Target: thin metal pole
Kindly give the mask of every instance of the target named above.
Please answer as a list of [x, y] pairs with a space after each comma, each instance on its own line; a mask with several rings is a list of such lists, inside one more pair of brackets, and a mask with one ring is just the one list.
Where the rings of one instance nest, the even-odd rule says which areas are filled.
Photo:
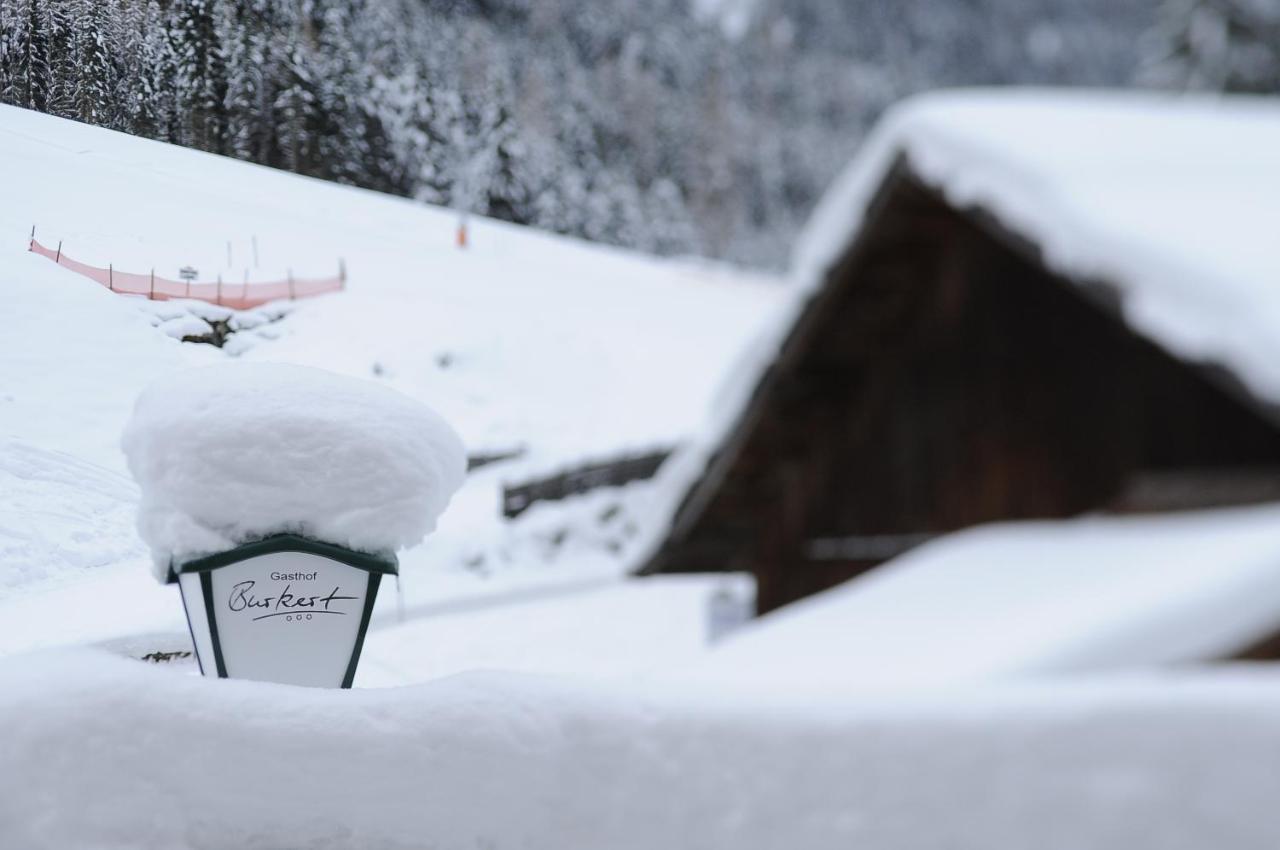
[[290, 300], [295, 300], [295, 290], [293, 276], [290, 268], [287, 272], [287, 276]]
[[62, 245], [62, 241], [60, 239], [58, 246], [55, 259], [55, 263], [60, 263], [60, 258]]
[[155, 284], [154, 268], [152, 268], [150, 274], [150, 285], [149, 300], [154, 300]]
[[113, 278], [113, 264], [109, 263], [109, 290], [114, 291]]
[[221, 274], [218, 274], [217, 279], [216, 302], [220, 307], [222, 296], [222, 278]]

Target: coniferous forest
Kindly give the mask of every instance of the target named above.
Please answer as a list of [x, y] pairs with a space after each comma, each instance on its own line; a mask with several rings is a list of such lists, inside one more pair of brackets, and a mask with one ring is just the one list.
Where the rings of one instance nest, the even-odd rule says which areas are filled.
[[586, 238], [661, 253], [690, 253], [777, 268], [815, 201], [887, 104], [913, 92], [944, 85], [1010, 84], [1157, 85], [1275, 90], [1276, 43], [1256, 36], [1275, 21], [1237, 20], [1212, 9], [1266, 7], [1257, 3], [1135, 0], [902, 0], [285, 0], [4, 0], [0, 7], [0, 101], [170, 142]]

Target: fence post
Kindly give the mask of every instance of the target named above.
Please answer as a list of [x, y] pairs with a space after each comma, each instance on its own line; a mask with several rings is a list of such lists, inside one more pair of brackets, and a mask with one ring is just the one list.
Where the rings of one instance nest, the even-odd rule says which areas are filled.
[[218, 274], [217, 279], [216, 300], [216, 304], [220, 306], [221, 305], [222, 291], [222, 278], [221, 274]]
[[290, 300], [295, 300], [295, 290], [293, 276], [290, 268], [287, 272], [287, 276]]
[[36, 226], [33, 224], [31, 229], [31, 233], [29, 239], [29, 250], [34, 250], [35, 234]]
[[113, 278], [113, 264], [109, 262], [109, 290], [114, 291]]
[[154, 300], [155, 279], [154, 276], [154, 268], [152, 268], [150, 274], [150, 285], [149, 300]]
[[59, 240], [58, 246], [55, 259], [55, 264], [60, 264], [60, 258], [61, 252], [62, 242], [63, 241]]
[[191, 278], [186, 276], [185, 281], [185, 287], [184, 298], [190, 298]]

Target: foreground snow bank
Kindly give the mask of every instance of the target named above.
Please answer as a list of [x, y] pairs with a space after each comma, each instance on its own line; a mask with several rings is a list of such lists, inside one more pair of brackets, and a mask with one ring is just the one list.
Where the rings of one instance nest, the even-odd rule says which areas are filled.
[[0, 662], [0, 845], [19, 847], [238, 847], [635, 848], [924, 847], [1025, 848], [1274, 848], [1280, 839], [1273, 803], [1280, 793], [1280, 678], [1268, 672], [1033, 687], [931, 700], [810, 705], [783, 697], [745, 703], [729, 694], [701, 697], [607, 689], [568, 679], [499, 674], [458, 677], [415, 688], [340, 692], [194, 678], [89, 651], [35, 654]]
[[223, 550], [250, 539], [283, 532], [299, 533], [359, 550], [382, 551], [418, 544], [431, 529], [465, 476], [466, 456], [460, 439], [442, 419], [423, 404], [374, 382], [335, 375], [313, 368], [281, 364], [235, 362], [168, 375], [151, 385], [139, 398], [122, 440], [129, 467], [142, 490], [138, 530], [152, 549], [159, 577], [165, 577], [171, 559]]

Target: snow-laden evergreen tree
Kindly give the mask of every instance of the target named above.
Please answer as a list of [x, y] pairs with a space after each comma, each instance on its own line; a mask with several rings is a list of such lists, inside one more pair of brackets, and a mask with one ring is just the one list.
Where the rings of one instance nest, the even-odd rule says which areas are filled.
[[227, 125], [227, 153], [238, 158], [259, 162], [267, 162], [274, 143], [273, 127], [275, 119], [272, 83], [278, 76], [277, 56], [273, 48], [280, 28], [276, 10], [277, 4], [269, 0], [228, 0], [223, 6], [222, 28], [227, 70], [227, 86], [224, 103]]
[[184, 126], [183, 143], [208, 151], [224, 152], [227, 130], [226, 100], [227, 72], [221, 36], [217, 28], [216, 0], [170, 0], [167, 25], [174, 64], [175, 101]]
[[77, 72], [70, 84], [73, 94], [75, 117], [84, 122], [115, 128], [127, 126], [116, 98], [119, 85], [118, 52], [121, 42], [117, 31], [127, 25], [123, 19], [113, 14], [110, 6], [97, 0], [79, 0], [75, 8], [75, 25], [72, 49]]
[[291, 171], [300, 172], [306, 167], [309, 158], [307, 129], [314, 101], [309, 65], [298, 35], [292, 32], [285, 37], [281, 84], [273, 99], [272, 108], [278, 117], [276, 145], [279, 152], [279, 166]]
[[49, 72], [45, 110], [60, 117], [76, 118], [75, 99], [79, 69], [76, 64], [75, 37], [75, 5], [61, 0], [45, 0], [38, 5], [47, 49], [47, 65]]
[[1147, 64], [1142, 73], [1143, 80], [1154, 84], [1187, 89], [1280, 94], [1280, 0], [1164, 0], [1157, 25], [1148, 36]]
[[314, 81], [314, 110], [309, 130], [313, 137], [316, 168], [308, 171], [339, 182], [368, 185], [371, 181], [366, 169], [368, 161], [368, 123], [370, 119], [363, 107], [363, 93], [369, 88], [368, 69], [356, 52], [353, 31], [356, 19], [364, 12], [364, 0], [330, 0], [311, 6], [309, 30], [312, 34], [311, 53], [314, 57], [311, 74]]
[[136, 4], [134, 25], [131, 30], [136, 41], [127, 54], [127, 70], [120, 83], [122, 101], [126, 106], [130, 131], [160, 140], [185, 143], [179, 121], [179, 110], [176, 62], [167, 16], [158, 0], [145, 0]]
[[11, 3], [0, 4], [0, 74], [4, 75], [0, 83], [0, 97], [6, 102], [42, 111], [49, 110], [52, 73], [50, 62], [50, 28], [43, 0], [15, 0]]

